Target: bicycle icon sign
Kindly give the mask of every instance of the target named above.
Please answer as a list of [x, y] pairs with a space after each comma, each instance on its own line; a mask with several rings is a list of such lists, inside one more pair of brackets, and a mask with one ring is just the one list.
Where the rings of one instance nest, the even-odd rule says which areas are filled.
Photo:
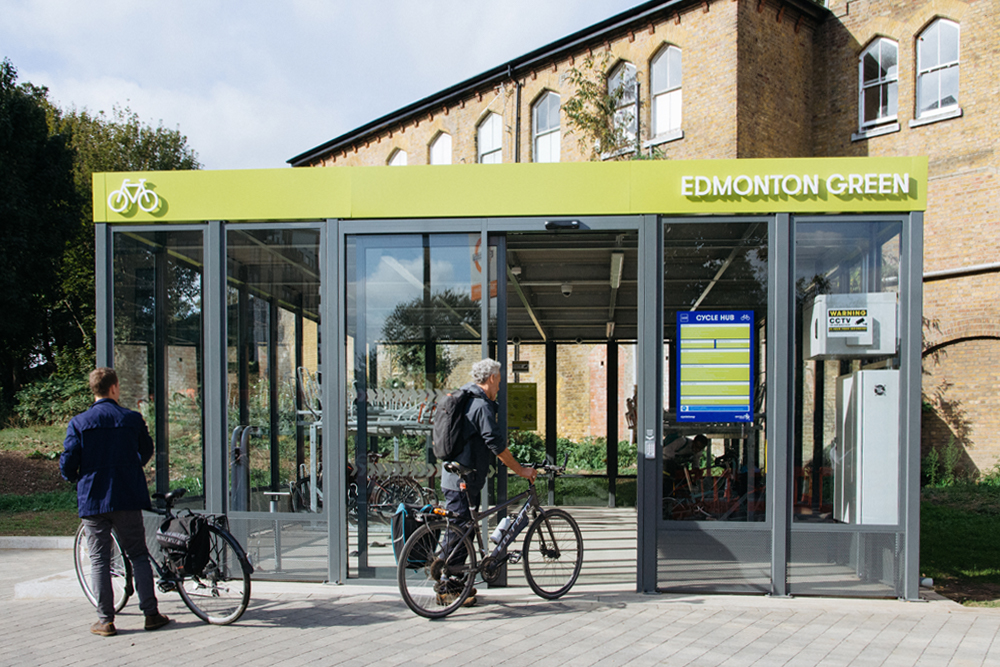
[[111, 192], [107, 199], [108, 206], [113, 212], [122, 213], [133, 204], [137, 204], [142, 211], [149, 213], [154, 211], [159, 207], [160, 201], [158, 196], [154, 191], [147, 189], [145, 184], [147, 179], [139, 179], [138, 183], [133, 183], [128, 179], [124, 179], [120, 189]]

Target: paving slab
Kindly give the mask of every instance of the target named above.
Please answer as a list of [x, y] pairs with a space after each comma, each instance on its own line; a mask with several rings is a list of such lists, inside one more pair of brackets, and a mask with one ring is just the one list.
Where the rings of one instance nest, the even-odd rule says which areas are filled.
[[77, 586], [70, 549], [0, 548], [0, 665], [165, 665], [239, 662], [246, 666], [453, 664], [510, 665], [717, 665], [729, 667], [749, 665], [995, 665], [1000, 651], [1000, 609], [966, 608], [936, 595], [926, 602], [817, 598], [775, 598], [759, 596], [638, 594], [624, 583], [579, 585], [559, 601], [540, 600], [523, 586], [480, 591], [481, 604], [436, 622], [417, 617], [406, 608], [392, 583], [339, 585], [254, 581], [251, 606], [236, 625], [221, 627], [205, 625], [189, 612], [176, 595], [160, 595], [160, 609], [175, 621], [157, 632], [144, 632], [136, 601], [131, 601], [115, 621], [120, 635], [110, 638], [93, 637], [87, 629], [97, 616]]

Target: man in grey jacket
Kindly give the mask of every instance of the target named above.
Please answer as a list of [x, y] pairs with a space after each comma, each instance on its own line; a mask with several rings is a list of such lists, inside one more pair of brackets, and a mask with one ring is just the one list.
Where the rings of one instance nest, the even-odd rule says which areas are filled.
[[[454, 461], [473, 471], [465, 477], [466, 491], [462, 491], [460, 486], [462, 479], [458, 474], [442, 471], [441, 485], [445, 499], [445, 507], [465, 520], [471, 520], [469, 499], [472, 498], [478, 509], [478, 499], [488, 477], [490, 465], [497, 458], [518, 475], [533, 482], [537, 473], [535, 469], [520, 466], [507, 447], [505, 434], [501, 433], [497, 421], [498, 406], [496, 400], [501, 381], [501, 365], [493, 359], [486, 358], [474, 364], [471, 370], [472, 382], [462, 387], [472, 394], [466, 407], [462, 429], [463, 449]], [[464, 604], [469, 607], [476, 603], [474, 590]]]

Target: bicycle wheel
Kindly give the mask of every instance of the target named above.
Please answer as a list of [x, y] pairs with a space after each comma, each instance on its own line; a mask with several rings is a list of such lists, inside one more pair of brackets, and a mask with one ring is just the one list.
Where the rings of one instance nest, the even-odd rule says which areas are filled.
[[[124, 556], [116, 533], [112, 531], [111, 574], [111, 581], [114, 594], [114, 612], [119, 612], [126, 604], [133, 591], [131, 563]], [[82, 522], [76, 533], [74, 547], [74, 561], [77, 576], [82, 589], [89, 601], [96, 607], [98, 603], [97, 598], [91, 583], [91, 564], [88, 540]]]
[[472, 589], [476, 570], [476, 555], [471, 539], [454, 523], [436, 523], [420, 526], [407, 540], [400, 555], [397, 567], [397, 582], [404, 601], [413, 612], [421, 616], [432, 619], [445, 617], [461, 606], [468, 597]]
[[193, 613], [207, 623], [221, 625], [233, 623], [242, 615], [249, 603], [251, 584], [250, 575], [252, 569], [242, 548], [230, 534], [213, 525], [209, 525], [210, 559], [200, 575], [186, 577], [179, 583], [178, 590], [184, 602]]
[[108, 206], [113, 212], [120, 213], [126, 210], [130, 203], [127, 192], [120, 190], [116, 190], [111, 193], [108, 198]]
[[546, 599], [556, 599], [568, 592], [575, 582], [581, 570], [583, 558], [583, 542], [580, 530], [574, 519], [562, 509], [548, 509], [536, 518], [528, 529], [524, 544], [523, 558], [525, 574], [528, 584], [537, 595]]
[[143, 190], [137, 198], [138, 207], [145, 212], [153, 212], [159, 205], [159, 198], [157, 194], [150, 190]]

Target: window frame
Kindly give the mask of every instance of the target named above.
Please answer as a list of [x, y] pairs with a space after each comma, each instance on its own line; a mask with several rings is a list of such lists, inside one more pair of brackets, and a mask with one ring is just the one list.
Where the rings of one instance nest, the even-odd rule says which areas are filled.
[[[962, 115], [960, 103], [961, 51], [961, 23], [944, 17], [937, 17], [932, 21], [915, 37], [914, 120], [910, 123], [911, 127], [960, 116]], [[924, 59], [925, 37], [932, 30], [939, 30], [942, 25], [954, 26], [956, 34], [956, 55], [954, 60], [946, 63], [939, 62], [930, 67], [924, 67], [922, 63]], [[943, 107], [939, 78], [936, 102], [939, 106], [932, 110], [922, 110], [921, 92], [924, 77], [941, 73], [954, 67], [957, 82], [954, 96], [955, 102]], [[939, 59], [941, 39], [937, 39]]]
[[[452, 146], [452, 138], [450, 134], [441, 130], [434, 137], [428, 145], [428, 164], [433, 165], [449, 165], [453, 163]], [[440, 155], [443, 151], [438, 149], [438, 145], [447, 137], [447, 161], [435, 161], [435, 154]]]
[[[899, 43], [889, 37], [877, 37], [860, 53], [858, 61], [858, 121], [859, 132], [863, 133], [893, 123], [898, 123], [899, 81]], [[895, 71], [888, 69], [885, 77], [879, 76], [868, 81], [865, 77], [865, 60], [874, 50], [879, 51], [876, 60], [881, 73], [883, 66], [883, 48], [888, 45], [895, 49]], [[881, 102], [884, 89], [886, 97], [885, 109], [894, 109], [891, 113], [881, 114], [883, 105], [879, 104], [879, 114], [874, 119], [866, 120], [865, 115], [868, 95], [877, 94]]]
[[[552, 163], [561, 162], [561, 97], [557, 92], [550, 90], [545, 90], [531, 106], [532, 120], [532, 162], [540, 163], [545, 162]], [[550, 104], [553, 96], [556, 100], [558, 121], [554, 128], [548, 127], [543, 130], [539, 130], [540, 108], [544, 105]], [[550, 140], [554, 135], [556, 144], [555, 159], [545, 160], [539, 160], [540, 151], [539, 146], [540, 140]], [[547, 105], [546, 110], [546, 118], [551, 110]]]
[[[676, 45], [666, 44], [658, 50], [650, 61], [649, 69], [650, 73], [651, 139], [646, 145], [652, 145], [676, 139], [683, 137], [683, 50]], [[670, 98], [677, 96], [677, 120], [665, 129], [661, 129], [657, 123], [660, 104], [670, 104]], [[671, 81], [669, 61], [671, 53], [676, 53], [680, 59], [680, 80], [676, 82]], [[666, 81], [664, 86], [658, 86], [657, 65], [664, 58], [668, 59], [664, 66], [666, 67]]]
[[[487, 113], [476, 127], [477, 164], [493, 164], [502, 163], [503, 159], [502, 152], [503, 145], [502, 128], [502, 117], [497, 113], [492, 111]], [[495, 132], [496, 145], [487, 147], [483, 145], [487, 143], [484, 139], [492, 140], [492, 136], [488, 137], [484, 135], [493, 135]], [[491, 158], [487, 161], [483, 158]]]
[[636, 151], [639, 137], [639, 115], [636, 108], [638, 99], [637, 89], [638, 83], [638, 71], [635, 65], [629, 61], [622, 59], [610, 71], [606, 78], [608, 92], [610, 96], [617, 88], [625, 86], [628, 82], [632, 84], [632, 92], [623, 94], [621, 102], [616, 106], [614, 116], [616, 127], [620, 124], [621, 118], [627, 111], [632, 117], [629, 126], [625, 128], [625, 135], [629, 140], [629, 146], [601, 155], [605, 159]]

